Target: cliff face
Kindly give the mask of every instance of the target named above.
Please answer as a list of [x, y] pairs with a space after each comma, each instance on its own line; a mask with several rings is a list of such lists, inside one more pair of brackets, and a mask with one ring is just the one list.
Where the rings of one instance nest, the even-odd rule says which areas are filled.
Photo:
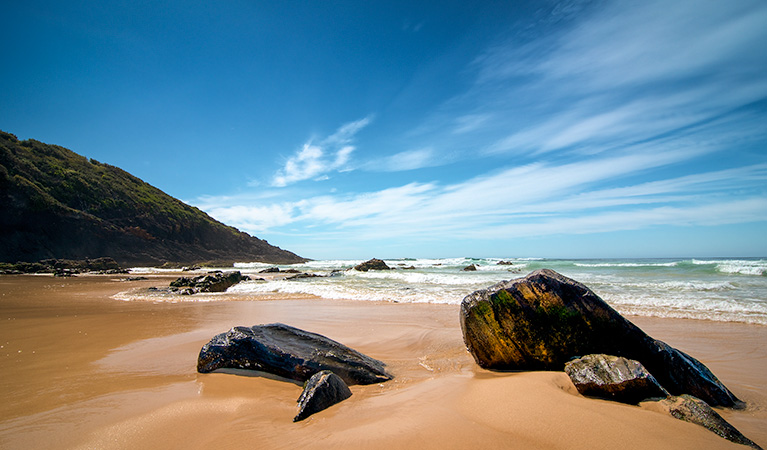
[[206, 261], [259, 261], [273, 263], [297, 263], [306, 259], [218, 222], [198, 209], [186, 204], [116, 167], [83, 157], [67, 149], [33, 140], [19, 141], [14, 135], [0, 131], [0, 262], [33, 261], [49, 258], [81, 259], [108, 256], [124, 265], [161, 264], [165, 262], [190, 263]]

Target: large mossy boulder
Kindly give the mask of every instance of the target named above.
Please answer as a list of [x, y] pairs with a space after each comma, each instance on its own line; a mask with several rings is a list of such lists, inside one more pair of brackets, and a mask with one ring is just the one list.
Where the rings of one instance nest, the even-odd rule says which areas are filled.
[[248, 327], [235, 327], [227, 332], [217, 335], [202, 347], [198, 360], [197, 370], [202, 374], [225, 368], [262, 371], [283, 377], [300, 381], [305, 381], [320, 371], [330, 370], [343, 379], [347, 384], [372, 384], [389, 380], [393, 377], [386, 372], [384, 363], [361, 353], [324, 336], [295, 328], [284, 324], [278, 323]]
[[645, 399], [657, 397], [667, 397], [668, 393], [646, 369], [639, 362], [625, 358], [602, 354], [592, 354], [567, 362], [564, 369], [579, 392], [583, 395], [632, 404], [636, 404]]
[[654, 339], [619, 314], [586, 286], [548, 269], [534, 271], [525, 278], [501, 282], [487, 289], [477, 291], [464, 298], [461, 305], [460, 320], [465, 343], [477, 363], [484, 368], [498, 370], [563, 370], [565, 363], [573, 357], [599, 353], [620, 356], [638, 361], [650, 372], [667, 391], [674, 395], [690, 394], [702, 399], [714, 406], [735, 406], [741, 402], [712, 374], [707, 367], [692, 357], [660, 341]]

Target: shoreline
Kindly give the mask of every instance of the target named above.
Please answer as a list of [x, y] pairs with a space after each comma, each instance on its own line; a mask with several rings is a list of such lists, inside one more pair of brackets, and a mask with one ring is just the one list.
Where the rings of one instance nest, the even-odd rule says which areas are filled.
[[[291, 296], [281, 299], [194, 302], [122, 301], [111, 297], [129, 288], [166, 285], [176, 274], [161, 274], [142, 281], [119, 282], [120, 276], [96, 275], [71, 278], [13, 275], [0, 277], [0, 355], [5, 359], [0, 372], [0, 386], [6, 400], [0, 410], [0, 448], [200, 448], [212, 445], [238, 446], [260, 442], [261, 447], [402, 447], [449, 448], [486, 446], [510, 448], [702, 448], [740, 448], [700, 427], [637, 407], [581, 397], [563, 372], [489, 372], [478, 367], [463, 346], [456, 305], [320, 299]], [[352, 386], [352, 398], [296, 425], [291, 422], [301, 388], [295, 384], [269, 378], [227, 373], [197, 374], [195, 368], [199, 348], [213, 336], [236, 325], [281, 322], [328, 336], [388, 364], [396, 379], [380, 385]], [[762, 375], [767, 367], [767, 327], [753, 324], [634, 316], [625, 316], [649, 334], [687, 352], [707, 365], [748, 407], [741, 411], [716, 408], [719, 413], [750, 439], [767, 448], [767, 383]]]

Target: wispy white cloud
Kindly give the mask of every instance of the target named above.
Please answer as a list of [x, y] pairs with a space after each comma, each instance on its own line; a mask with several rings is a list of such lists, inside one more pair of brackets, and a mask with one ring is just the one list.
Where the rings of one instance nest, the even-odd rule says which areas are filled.
[[629, 178], [638, 173], [684, 161], [692, 150], [681, 149], [668, 153], [633, 153], [617, 156], [587, 158], [576, 162], [560, 164], [539, 162], [506, 169], [453, 184], [413, 183], [373, 192], [315, 197], [295, 202], [284, 202], [253, 208], [239, 206], [234, 198], [204, 209], [216, 217], [250, 231], [258, 232], [304, 221], [317, 229], [317, 237], [327, 225], [331, 236], [343, 230], [359, 239], [406, 239], [431, 237], [473, 239], [505, 239], [521, 237], [587, 233], [634, 229], [656, 225], [713, 225], [767, 220], [767, 199], [752, 186], [767, 183], [767, 163], [627, 184], [620, 187], [609, 187], [617, 180]]
[[412, 170], [440, 165], [444, 163], [445, 158], [439, 156], [437, 152], [431, 147], [417, 149], [400, 152], [390, 156], [373, 160], [365, 167], [372, 171], [386, 171], [391, 172]]
[[283, 168], [276, 173], [272, 182], [273, 187], [283, 187], [296, 182], [310, 179], [319, 180], [327, 179], [329, 172], [349, 170], [347, 164], [355, 147], [351, 145], [356, 134], [373, 120], [369, 116], [362, 119], [342, 125], [335, 133], [317, 142], [313, 139], [305, 143], [299, 151], [287, 160]]
[[767, 62], [767, 53], [761, 51], [757, 43], [767, 41], [767, 4], [758, 0], [727, 2], [682, 0], [672, 3], [651, 0], [644, 2], [603, 2], [562, 29], [522, 44], [513, 40], [491, 48], [475, 61], [478, 74], [476, 86], [462, 96], [455, 114], [460, 119], [465, 108], [508, 117], [505, 129], [495, 129], [498, 137], [485, 148], [488, 153], [546, 153], [571, 150], [586, 145], [593, 151], [655, 138], [720, 117], [767, 97], [767, 81], [763, 75]]
[[[767, 162], [754, 146], [767, 141], [762, 102], [767, 98], [767, 55], [754, 43], [767, 42], [767, 4], [759, 0], [650, 2], [605, 2], [599, 8], [579, 7], [557, 19], [568, 25], [550, 35], [494, 46], [475, 61], [476, 84], [448, 101], [407, 136], [407, 150], [372, 156], [356, 167], [372, 171], [407, 171], [456, 162], [457, 145], [464, 145], [463, 158], [475, 158], [470, 168], [450, 172], [452, 181], [398, 181], [396, 185], [369, 192], [346, 191], [320, 196], [309, 195], [298, 201], [260, 199], [256, 208], [242, 208], [235, 198], [203, 209], [220, 218], [229, 218], [249, 231], [280, 230], [293, 226], [330, 239], [380, 241], [507, 239], [629, 230], [658, 226], [704, 226], [767, 221]], [[275, 187], [348, 169], [355, 135], [371, 122], [368, 118], [342, 126], [328, 138], [308, 142], [275, 177]]]
[[260, 233], [289, 224], [295, 221], [294, 212], [298, 204], [283, 203], [285, 204], [275, 204], [264, 206], [248, 206], [242, 205], [220, 206], [213, 206], [206, 209], [206, 212], [217, 219], [236, 228], [254, 233]]
[[373, 118], [369, 116], [362, 119], [344, 124], [332, 135], [326, 138], [323, 142], [326, 145], [347, 145], [352, 141], [357, 132], [369, 125]]
[[491, 118], [491, 114], [484, 113], [482, 114], [469, 114], [458, 117], [455, 120], [455, 127], [452, 133], [460, 134], [467, 133], [479, 129]]
[[767, 35], [764, 24], [767, 19], [767, 8], [761, 0], [741, 0], [730, 2], [683, 0], [670, 3], [658, 0], [626, 2], [617, 1], [601, 3], [563, 32], [554, 34], [548, 39], [538, 39], [522, 46], [510, 44], [494, 46], [479, 59], [481, 67], [480, 82], [532, 75], [544, 78], [544, 82], [551, 80], [579, 83], [579, 90], [603, 91], [617, 86], [640, 85], [715, 73], [736, 75], [760, 69], [765, 61], [764, 53], [753, 48], [753, 44]]

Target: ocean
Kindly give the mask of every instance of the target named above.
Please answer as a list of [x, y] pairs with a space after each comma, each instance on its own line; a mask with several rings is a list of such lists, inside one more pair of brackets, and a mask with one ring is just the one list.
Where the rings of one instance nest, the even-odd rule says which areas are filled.
[[[501, 281], [522, 277], [534, 270], [542, 268], [552, 269], [589, 287], [620, 313], [630, 315], [740, 322], [767, 325], [767, 258], [655, 259], [596, 259], [478, 258], [412, 259], [387, 259], [386, 264], [397, 270], [360, 272], [350, 269], [363, 260], [323, 260], [276, 267], [327, 276], [294, 280], [252, 281], [239, 283], [222, 294], [204, 297], [205, 301], [278, 294], [306, 294], [322, 298], [398, 302], [459, 304], [467, 294]], [[260, 263], [237, 263], [235, 269], [256, 278], [262, 269], [276, 266]], [[477, 271], [465, 271], [461, 269], [473, 264]], [[194, 301], [194, 296], [186, 297], [183, 301]], [[151, 270], [135, 268], [134, 273]]]

